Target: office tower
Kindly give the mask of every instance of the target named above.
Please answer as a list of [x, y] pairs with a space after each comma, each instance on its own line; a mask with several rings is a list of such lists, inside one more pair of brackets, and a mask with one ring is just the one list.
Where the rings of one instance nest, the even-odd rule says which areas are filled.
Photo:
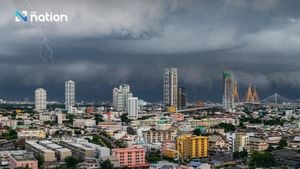
[[128, 98], [132, 97], [133, 96], [131, 92], [130, 91], [130, 86], [127, 84], [123, 84], [118, 87], [120, 88], [114, 88], [113, 91], [113, 105], [115, 110], [120, 111], [127, 111], [127, 104]]
[[73, 106], [74, 108], [75, 104], [75, 82], [71, 80], [69, 80], [65, 82], [65, 107], [67, 110], [71, 110]]
[[234, 79], [233, 75], [227, 72], [224, 72], [223, 75], [223, 87], [224, 91], [223, 96], [223, 106], [226, 112], [227, 111], [232, 112], [234, 109]]
[[177, 68], [165, 68], [164, 71], [164, 102], [165, 106], [170, 106], [175, 107], [179, 106], [177, 105], [178, 97], [178, 79]]
[[47, 106], [47, 94], [45, 89], [41, 88], [37, 88], [35, 91], [35, 110], [40, 111], [46, 110]]
[[128, 117], [130, 119], [137, 119], [138, 117], [138, 98], [136, 97], [131, 97], [129, 98], [128, 99], [127, 107]]
[[195, 158], [201, 158], [208, 157], [208, 136], [197, 136], [189, 134], [184, 134], [177, 137], [176, 142], [176, 149], [178, 152], [178, 153], [180, 160]]
[[179, 110], [182, 109], [186, 108], [187, 96], [186, 91], [185, 93], [185, 88], [183, 87], [179, 87], [178, 90], [178, 108]]

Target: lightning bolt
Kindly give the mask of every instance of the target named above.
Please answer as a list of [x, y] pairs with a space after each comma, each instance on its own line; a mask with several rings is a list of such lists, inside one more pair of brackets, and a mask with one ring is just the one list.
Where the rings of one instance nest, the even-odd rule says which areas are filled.
[[[31, 22], [29, 22], [33, 28], [35, 28], [38, 32], [38, 47], [37, 54], [40, 58], [46, 65], [48, 63], [53, 64], [54, 62], [53, 56], [54, 54], [53, 50], [50, 46], [48, 42], [48, 39], [44, 32], [40, 26]], [[33, 11], [33, 8], [31, 2], [29, 0], [25, 0], [26, 3], [29, 8], [29, 9]], [[14, 1], [13, 1], [12, 1], [15, 7], [16, 5]]]

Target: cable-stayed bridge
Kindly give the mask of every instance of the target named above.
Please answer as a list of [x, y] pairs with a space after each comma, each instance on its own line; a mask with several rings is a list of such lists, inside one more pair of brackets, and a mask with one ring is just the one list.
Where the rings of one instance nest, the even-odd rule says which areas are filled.
[[294, 102], [294, 101], [285, 97], [281, 95], [280, 96], [277, 92], [272, 95], [266, 98], [261, 101], [263, 103], [268, 103], [281, 104], [287, 102]]

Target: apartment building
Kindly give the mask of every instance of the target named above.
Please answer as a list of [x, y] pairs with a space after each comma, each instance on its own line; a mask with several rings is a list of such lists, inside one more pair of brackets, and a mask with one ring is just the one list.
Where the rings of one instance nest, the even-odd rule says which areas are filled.
[[183, 134], [176, 139], [176, 149], [178, 152], [180, 160], [181, 159], [195, 158], [199, 158], [208, 157], [208, 147], [209, 143], [208, 139], [210, 139], [206, 136], [197, 136], [189, 134]]

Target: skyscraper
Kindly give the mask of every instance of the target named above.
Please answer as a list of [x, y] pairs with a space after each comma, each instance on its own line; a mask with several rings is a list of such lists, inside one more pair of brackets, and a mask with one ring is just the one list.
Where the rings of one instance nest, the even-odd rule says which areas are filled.
[[137, 119], [138, 117], [138, 98], [136, 97], [131, 97], [129, 98], [128, 99], [127, 107], [128, 117], [130, 119]]
[[123, 84], [118, 87], [120, 88], [114, 88], [113, 91], [113, 105], [115, 110], [120, 111], [127, 111], [127, 104], [128, 98], [132, 97], [133, 95], [130, 91], [130, 86], [127, 84]]
[[167, 106], [173, 106], [177, 107], [178, 97], [178, 79], [177, 68], [165, 68], [164, 71], [164, 104]]
[[65, 107], [68, 111], [69, 110], [73, 107], [75, 106], [75, 82], [71, 80], [69, 80], [65, 82]]
[[227, 72], [223, 72], [223, 87], [224, 91], [223, 96], [223, 106], [226, 111], [232, 112], [234, 109], [234, 83], [235, 83], [233, 75]]
[[41, 88], [37, 88], [35, 91], [35, 110], [37, 111], [41, 111], [46, 110], [47, 106], [47, 94], [45, 89]]
[[183, 87], [179, 87], [178, 90], [178, 109], [181, 110], [179, 109], [184, 109], [186, 106], [187, 99], [187, 95], [185, 91], [185, 88]]

